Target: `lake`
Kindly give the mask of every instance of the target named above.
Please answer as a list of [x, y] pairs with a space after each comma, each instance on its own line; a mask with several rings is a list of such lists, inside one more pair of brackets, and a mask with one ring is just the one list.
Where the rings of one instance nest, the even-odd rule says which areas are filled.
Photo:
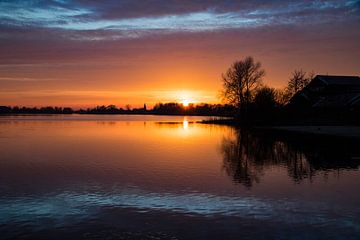
[[317, 138], [302, 136], [286, 136], [260, 130], [242, 129], [232, 127], [197, 123], [206, 117], [111, 115], [50, 115], [30, 116], [0, 116], [0, 229], [1, 239], [250, 239], [360, 239], [360, 149], [358, 141], [347, 139]]

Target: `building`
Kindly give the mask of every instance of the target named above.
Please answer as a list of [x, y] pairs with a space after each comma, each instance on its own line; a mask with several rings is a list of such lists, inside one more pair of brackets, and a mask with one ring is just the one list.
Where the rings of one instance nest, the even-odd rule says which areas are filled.
[[305, 88], [293, 96], [293, 97], [290, 101], [289, 106], [294, 107], [309, 108], [344, 109], [360, 109], [360, 78], [357, 76], [339, 76], [317, 75]]

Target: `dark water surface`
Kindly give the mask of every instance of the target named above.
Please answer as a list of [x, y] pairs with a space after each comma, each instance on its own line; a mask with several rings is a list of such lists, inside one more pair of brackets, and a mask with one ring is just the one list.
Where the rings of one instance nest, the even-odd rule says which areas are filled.
[[102, 116], [82, 115], [58, 116], [9, 116], [0, 118], [0, 239], [237, 239], [360, 239], [360, 146], [356, 140], [278, 136], [271, 133], [229, 127], [194, 123], [202, 117], [137, 116]]

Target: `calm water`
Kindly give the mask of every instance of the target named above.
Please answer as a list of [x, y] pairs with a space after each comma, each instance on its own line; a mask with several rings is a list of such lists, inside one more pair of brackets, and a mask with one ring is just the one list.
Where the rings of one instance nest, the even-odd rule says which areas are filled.
[[71, 115], [72, 116], [52, 116], [0, 117], [0, 231], [1, 239], [227, 239], [360, 239], [360, 148], [357, 141], [276, 136], [271, 133], [196, 123], [201, 117]]

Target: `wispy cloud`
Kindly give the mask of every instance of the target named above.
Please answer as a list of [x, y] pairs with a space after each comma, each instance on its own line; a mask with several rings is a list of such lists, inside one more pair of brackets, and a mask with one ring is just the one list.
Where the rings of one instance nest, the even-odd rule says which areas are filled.
[[[8, 1], [0, 2], [0, 25], [13, 26], [28, 28], [32, 27], [68, 31], [72, 31], [68, 38], [84, 40], [97, 40], [125, 38], [136, 38], [153, 33], [190, 32], [198, 32], [228, 29], [242, 29], [285, 24], [314, 24], [329, 21], [341, 20], [352, 15], [358, 18], [359, 8], [359, 1], [329, 1], [283, 2], [279, 4], [267, 4], [257, 0], [257, 4], [245, 1], [246, 4], [229, 6], [220, 4], [213, 4], [212, 1], [201, 9], [193, 4], [184, 4], [185, 11], [180, 12], [176, 11], [175, 4], [171, 5], [163, 3], [168, 11], [159, 13], [155, 6], [151, 8], [153, 12], [139, 12], [137, 16], [126, 17], [126, 11], [135, 11], [141, 4], [137, 2], [122, 1], [118, 2], [108, 1], [101, 5], [95, 2], [84, 4], [64, 0], [62, 1], [51, 1], [44, 5], [31, 1], [25, 3], [21, 1]], [[90, 35], [88, 31], [98, 31], [98, 30], [112, 32], [109, 36]], [[160, 8], [161, 1], [154, 1], [154, 5], [158, 4]], [[83, 37], [77, 33], [87, 32]]]
[[13, 2], [0, 2], [0, 18], [2, 22], [10, 23], [15, 25], [30, 26], [30, 25], [37, 26], [47, 26], [52, 23], [58, 23], [71, 20], [70, 19], [74, 21], [78, 18], [87, 14], [91, 13], [91, 11], [87, 9], [71, 9], [58, 6], [35, 6], [31, 4], [31, 1], [27, 3], [20, 3], [15, 1]]
[[260, 19], [249, 18], [243, 17], [236, 13], [218, 13], [207, 11], [206, 12], [202, 12], [179, 15], [170, 15], [158, 17], [137, 18], [131, 19], [107, 20], [88, 21], [84, 22], [78, 21], [70, 21], [66, 23], [61, 23], [49, 24], [48, 27], [53, 27], [74, 30], [98, 30], [102, 29], [126, 31], [131, 30], [155, 30], [200, 31], [229, 28], [239, 28], [262, 25], [266, 22]]

